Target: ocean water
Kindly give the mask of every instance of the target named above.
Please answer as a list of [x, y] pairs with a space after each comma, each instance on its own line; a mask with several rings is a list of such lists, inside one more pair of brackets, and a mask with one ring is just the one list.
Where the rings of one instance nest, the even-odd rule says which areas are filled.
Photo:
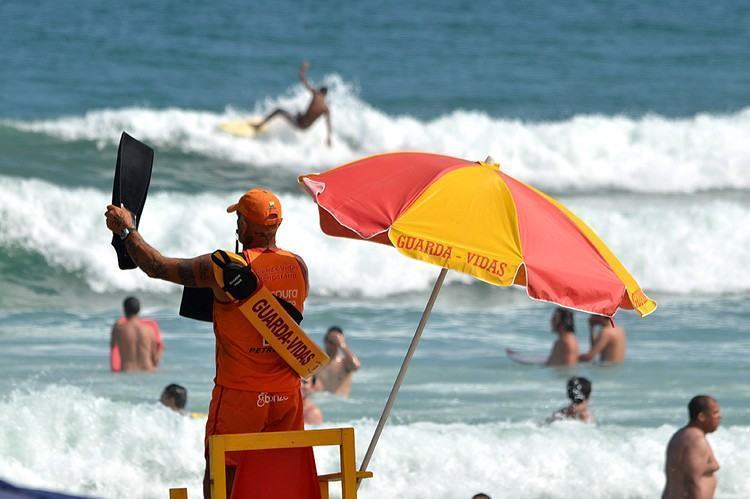
[[[701, 392], [716, 396], [723, 410], [722, 427], [708, 437], [719, 461], [717, 498], [750, 498], [750, 152], [750, 7], [744, 2], [566, 2], [454, 2], [301, 4], [290, 2], [132, 2], [117, 4], [42, 1], [0, 4], [0, 478], [24, 485], [110, 498], [160, 498], [173, 486], [189, 486], [191, 498], [200, 496], [204, 418], [182, 418], [157, 405], [162, 386], [175, 381], [188, 387], [190, 411], [206, 413], [215, 370], [211, 326], [178, 317], [179, 288], [117, 267], [102, 214], [110, 196], [118, 140], [123, 129], [156, 148], [154, 175], [141, 226], [144, 237], [166, 255], [187, 257], [233, 246], [234, 219], [223, 210], [250, 186], [263, 185], [279, 192], [285, 212], [278, 243], [302, 255], [310, 268], [311, 294], [303, 326], [317, 341], [331, 324], [341, 325], [362, 361], [350, 399], [316, 394], [327, 427], [354, 426], [361, 460], [438, 271], [379, 245], [328, 238], [318, 230], [317, 210], [297, 185], [295, 177], [378, 152], [420, 149], [477, 160], [491, 154], [506, 172], [559, 198], [592, 226], [660, 306], [648, 319], [623, 311], [615, 319], [628, 331], [628, 362], [618, 367], [584, 366], [558, 370], [512, 364], [503, 354], [506, 346], [541, 355], [550, 348], [549, 305], [530, 301], [523, 290], [496, 288], [450, 273], [370, 466], [376, 477], [363, 483], [360, 498], [461, 499], [483, 490], [494, 498], [657, 498], [663, 486], [664, 450], [670, 435], [686, 421], [688, 399]], [[108, 369], [108, 334], [128, 294], [140, 297], [146, 315], [159, 319], [167, 346], [157, 374], [112, 375]], [[295, 78], [299, 62], [309, 58], [311, 81], [329, 86], [334, 130], [332, 148], [325, 147], [322, 123], [300, 134], [279, 123], [253, 141], [225, 135], [216, 128], [221, 121], [265, 113], [278, 105], [300, 111], [309, 97]], [[565, 402], [565, 380], [575, 373], [593, 381], [592, 408], [597, 424], [539, 424]], [[316, 451], [319, 471], [334, 472], [338, 458], [326, 449]], [[577, 314], [580, 342], [586, 346], [585, 316]]]

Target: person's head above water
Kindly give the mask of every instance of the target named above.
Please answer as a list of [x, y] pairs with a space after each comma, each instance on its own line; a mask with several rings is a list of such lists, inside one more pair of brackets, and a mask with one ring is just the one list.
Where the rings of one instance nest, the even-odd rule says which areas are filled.
[[123, 309], [125, 317], [129, 319], [135, 316], [139, 313], [140, 309], [140, 304], [138, 299], [134, 297], [130, 296], [125, 299], [123, 303]]
[[282, 210], [280, 201], [276, 195], [269, 190], [254, 187], [241, 196], [238, 202], [227, 207], [227, 213], [236, 212], [238, 216], [237, 225], [238, 240], [246, 247], [264, 247], [275, 244], [275, 238], [276, 232], [282, 220]]
[[692, 398], [688, 405], [688, 409], [690, 421], [690, 425], [697, 426], [706, 433], [710, 433], [716, 430], [719, 426], [721, 420], [721, 416], [719, 404], [713, 397], [706, 395], [699, 395]]
[[573, 404], [577, 405], [582, 403], [589, 399], [592, 388], [591, 382], [587, 378], [581, 377], [571, 377], [567, 383], [567, 395]]
[[328, 88], [325, 86], [320, 86], [318, 90], [322, 95], [326, 96], [328, 92]]
[[590, 325], [595, 325], [606, 326], [610, 324], [610, 318], [606, 316], [594, 314], [590, 314], [588, 321]]
[[472, 495], [472, 499], [491, 499], [490, 496], [484, 493], [478, 493], [473, 496]]
[[331, 356], [336, 354], [339, 347], [339, 343], [335, 336], [338, 335], [344, 336], [343, 330], [337, 326], [331, 326], [327, 331], [324, 337], [324, 346], [328, 355]]
[[187, 391], [183, 386], [173, 383], [165, 387], [160, 398], [160, 402], [164, 405], [174, 410], [180, 411], [185, 407], [187, 400]]
[[554, 312], [551, 319], [551, 328], [553, 332], [570, 332], [575, 333], [575, 329], [573, 312], [567, 309], [561, 307], [557, 307]]
[[343, 334], [343, 330], [338, 326], [333, 326], [329, 327], [325, 335], [324, 340], [327, 341], [329, 340], [331, 336], [337, 333], [339, 333]]

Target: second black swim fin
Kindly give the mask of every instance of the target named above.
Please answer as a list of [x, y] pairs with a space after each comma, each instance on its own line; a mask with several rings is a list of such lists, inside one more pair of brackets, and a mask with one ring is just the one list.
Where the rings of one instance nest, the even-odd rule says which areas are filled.
[[[198, 288], [184, 287], [179, 311], [179, 315], [191, 319], [209, 322], [213, 322], [213, 308], [214, 296], [213, 291], [209, 288]], [[303, 314], [293, 305], [282, 298], [276, 297], [278, 301], [296, 322], [299, 324], [303, 321]]]

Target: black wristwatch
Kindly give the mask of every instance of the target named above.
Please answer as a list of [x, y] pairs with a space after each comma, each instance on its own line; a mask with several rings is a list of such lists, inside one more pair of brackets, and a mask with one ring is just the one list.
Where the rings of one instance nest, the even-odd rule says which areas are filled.
[[125, 227], [120, 233], [119, 231], [118, 235], [122, 241], [123, 240], [127, 239], [131, 233], [137, 230], [135, 227]]

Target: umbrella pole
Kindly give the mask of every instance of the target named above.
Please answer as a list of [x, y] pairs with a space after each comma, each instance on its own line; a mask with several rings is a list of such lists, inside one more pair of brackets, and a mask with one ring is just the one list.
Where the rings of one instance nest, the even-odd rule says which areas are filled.
[[[386, 403], [375, 431], [361, 465], [359, 471], [366, 471], [385, 424], [389, 416], [396, 399], [399, 389], [404, 379], [411, 360], [419, 342], [422, 334], [448, 270], [447, 268], [442, 268], [434, 286], [410, 345]], [[359, 478], [357, 485], [362, 481]]]

